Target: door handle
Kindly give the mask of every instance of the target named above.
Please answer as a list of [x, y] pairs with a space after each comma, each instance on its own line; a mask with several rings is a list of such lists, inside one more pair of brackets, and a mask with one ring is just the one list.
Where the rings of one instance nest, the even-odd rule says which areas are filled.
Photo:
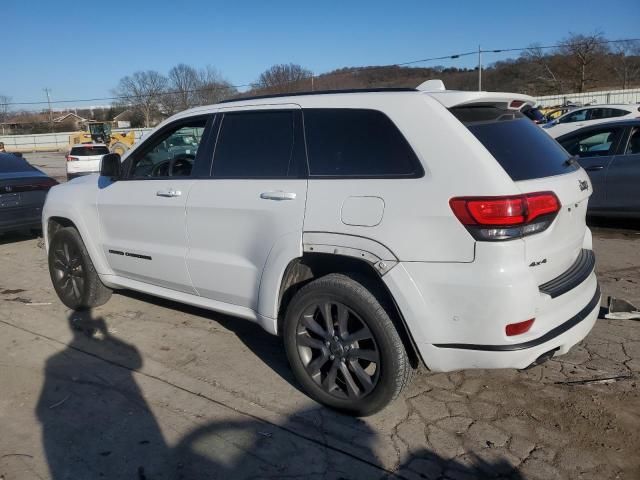
[[172, 189], [168, 189], [170, 190], [160, 190], [156, 192], [156, 195], [162, 197], [177, 197], [181, 196], [181, 191]]
[[602, 165], [595, 165], [591, 166], [585, 167], [585, 170], [590, 171], [595, 171], [604, 169], [604, 166]]
[[291, 192], [277, 191], [270, 192], [264, 192], [260, 194], [260, 198], [263, 199], [280, 201], [287, 200], [294, 200], [296, 197], [296, 193]]

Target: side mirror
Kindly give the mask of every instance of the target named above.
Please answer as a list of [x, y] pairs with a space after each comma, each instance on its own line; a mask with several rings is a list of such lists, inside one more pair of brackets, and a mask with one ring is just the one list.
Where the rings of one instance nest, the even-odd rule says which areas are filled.
[[120, 179], [121, 175], [121, 156], [117, 153], [110, 153], [103, 156], [100, 167], [100, 176], [110, 177], [113, 181]]

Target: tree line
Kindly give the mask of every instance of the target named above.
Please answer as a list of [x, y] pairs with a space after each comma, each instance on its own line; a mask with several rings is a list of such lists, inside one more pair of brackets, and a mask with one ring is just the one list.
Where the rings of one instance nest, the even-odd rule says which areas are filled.
[[[213, 104], [225, 99], [241, 96], [321, 90], [351, 89], [381, 87], [414, 87], [430, 78], [442, 79], [448, 89], [476, 90], [478, 85], [478, 68], [375, 66], [342, 68], [314, 76], [310, 70], [298, 64], [276, 64], [264, 71], [245, 91], [241, 92], [214, 67], [197, 68], [180, 62], [165, 74], [152, 70], [142, 70], [121, 78], [112, 92], [116, 99], [113, 103], [111, 112], [129, 111], [132, 126], [152, 126], [170, 115], [195, 106]], [[487, 65], [482, 71], [482, 86], [484, 90], [520, 92], [535, 96], [609, 89], [625, 89], [640, 86], [640, 41], [609, 42], [600, 32], [588, 35], [570, 34], [552, 48], [534, 44], [520, 52], [519, 56]], [[11, 100], [0, 94], [0, 118], [6, 119], [9, 113], [6, 104]]]

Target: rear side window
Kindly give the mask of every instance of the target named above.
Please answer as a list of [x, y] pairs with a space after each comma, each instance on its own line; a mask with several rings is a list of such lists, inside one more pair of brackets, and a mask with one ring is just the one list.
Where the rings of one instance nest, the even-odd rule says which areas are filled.
[[415, 154], [398, 129], [388, 117], [379, 111], [362, 109], [304, 109], [305, 128], [308, 150], [310, 176], [355, 177], [413, 177], [422, 175], [423, 171]]
[[109, 153], [109, 149], [105, 146], [83, 146], [79, 147], [72, 147], [69, 155], [86, 156], [103, 155]]
[[579, 168], [566, 160], [570, 158], [566, 151], [551, 137], [527, 118], [518, 112], [491, 106], [452, 107], [451, 111], [475, 136], [493, 156], [514, 181], [520, 181], [557, 175], [567, 173]]
[[228, 113], [224, 115], [220, 128], [214, 156], [213, 169], [213, 177], [224, 178], [234, 178], [287, 177], [294, 168], [294, 115], [292, 111], [254, 111]]

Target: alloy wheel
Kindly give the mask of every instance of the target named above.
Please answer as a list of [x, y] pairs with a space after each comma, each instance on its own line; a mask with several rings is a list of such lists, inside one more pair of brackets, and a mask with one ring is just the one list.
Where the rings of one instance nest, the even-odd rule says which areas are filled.
[[344, 304], [333, 301], [324, 301], [309, 306], [299, 319], [296, 334], [297, 351], [309, 377], [328, 394], [343, 399], [355, 400], [364, 397], [374, 389], [380, 376], [380, 353], [375, 339], [370, 329], [360, 316]]

